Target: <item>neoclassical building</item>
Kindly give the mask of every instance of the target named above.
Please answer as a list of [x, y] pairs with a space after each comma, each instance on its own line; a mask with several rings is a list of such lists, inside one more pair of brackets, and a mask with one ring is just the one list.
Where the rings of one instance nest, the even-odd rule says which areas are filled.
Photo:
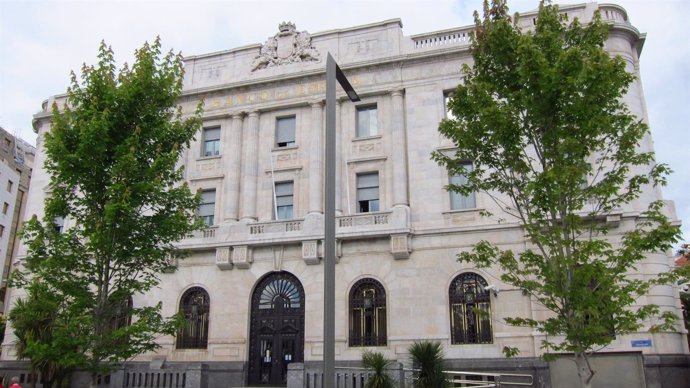
[[[193, 253], [172, 272], [163, 274], [160, 288], [148, 294], [133, 296], [135, 306], [161, 303], [167, 316], [182, 310], [190, 324], [177, 337], [161, 337], [159, 352], [140, 356], [136, 361], [160, 365], [204, 364], [212, 386], [285, 385], [289, 363], [318, 364], [323, 354], [323, 277], [325, 58], [331, 52], [362, 99], [355, 104], [339, 89], [336, 108], [336, 235], [337, 239], [335, 352], [337, 365], [350, 365], [359, 360], [364, 349], [374, 349], [407, 364], [407, 347], [415, 340], [439, 340], [451, 365], [489, 370], [527, 370], [538, 375], [541, 336], [530, 329], [506, 326], [503, 316], [542, 317], [547, 313], [518, 290], [500, 282], [499, 274], [457, 262], [456, 255], [481, 240], [490, 240], [504, 248], [522, 250], [527, 246], [519, 224], [480, 216], [481, 209], [501, 214], [494, 203], [479, 193], [467, 197], [448, 193], [443, 186], [461, 181], [429, 158], [432, 151], [453, 150], [453, 144], [437, 132], [439, 122], [446, 114], [446, 97], [460, 81], [460, 65], [471, 62], [469, 26], [405, 37], [399, 18], [361, 26], [310, 34], [287, 22], [263, 43], [186, 58], [185, 91], [179, 102], [185, 112], [192, 112], [202, 97], [205, 101], [203, 128], [183, 158], [188, 185], [201, 193], [202, 203], [198, 213], [209, 227], [179, 243]], [[605, 48], [625, 59], [630, 72], [639, 75], [639, 57], [646, 36], [632, 26], [621, 6], [589, 3], [560, 8], [572, 18], [590, 21], [597, 8], [612, 28]], [[685, 331], [657, 333], [642, 332], [617, 338], [605, 351], [618, 352], [638, 351], [663, 363], [667, 355], [688, 355]], [[660, 191], [648, 191], [637, 201], [609, 217], [615, 235], [627, 231], [650, 201], [661, 199]], [[639, 301], [680, 313], [678, 291], [671, 287], [659, 287]], [[35, 169], [27, 214], [40, 214], [48, 179], [43, 169]], [[647, 121], [644, 94], [638, 77], [624, 98], [632, 112]], [[668, 270], [672, 261], [665, 253], [650, 255], [635, 275], [645, 276]], [[36, 166], [44, 164], [41, 140], [50, 127], [48, 110], [35, 115], [35, 128], [39, 136]], [[519, 347], [522, 359], [514, 361], [503, 359], [503, 346]], [[3, 345], [2, 359], [13, 359], [13, 339], [8, 335]], [[533, 24], [534, 13], [525, 13], [520, 21], [525, 29]], [[652, 150], [652, 138], [646, 138], [640, 150]]]

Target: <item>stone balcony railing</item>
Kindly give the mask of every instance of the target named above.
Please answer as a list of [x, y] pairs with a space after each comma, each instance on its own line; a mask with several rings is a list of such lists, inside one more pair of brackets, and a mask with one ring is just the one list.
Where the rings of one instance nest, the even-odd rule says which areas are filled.
[[[322, 243], [324, 231], [324, 214], [309, 214], [303, 219], [251, 222], [235, 222], [225, 223], [204, 229], [193, 233], [179, 243], [179, 248], [199, 251], [216, 250], [216, 262], [221, 269], [248, 268], [251, 264], [252, 249], [279, 244], [301, 244], [303, 249], [303, 257], [308, 264], [318, 264], [322, 255]], [[386, 238], [391, 240], [391, 252], [394, 258], [401, 260], [410, 256], [409, 236], [411, 231], [409, 207], [397, 207], [387, 211], [340, 216], [336, 217], [336, 239], [342, 241], [357, 239]]]
[[250, 224], [249, 227], [249, 231], [250, 235], [260, 235], [270, 233], [281, 233], [298, 232], [302, 230], [303, 220], [291, 220], [289, 221], [282, 221], [266, 222]]
[[[298, 241], [307, 238], [315, 239], [323, 237], [323, 216], [319, 215], [315, 218], [255, 222], [245, 223], [223, 224], [210, 227], [194, 232], [181, 242], [181, 246], [189, 249], [202, 248], [207, 248], [216, 244], [232, 243], [261, 244], [262, 242], [273, 243], [283, 241]], [[338, 238], [361, 237], [371, 237], [409, 230], [410, 226], [408, 216], [396, 217], [393, 210], [380, 212], [346, 215], [336, 217], [336, 234]]]
[[[471, 43], [471, 34], [475, 29], [475, 25], [438, 31], [411, 36], [413, 51], [419, 51], [432, 50], [455, 46], [459, 47], [464, 46], [469, 46]], [[599, 9], [602, 19], [607, 22], [614, 24], [630, 24], [624, 9], [617, 5], [613, 4], [599, 4]], [[565, 5], [560, 7], [561, 13], [566, 14], [570, 21], [575, 17], [590, 19], [592, 14], [588, 15], [586, 10], [587, 4], [580, 4], [578, 5]], [[520, 27], [526, 29], [532, 29], [536, 21], [536, 10], [520, 14]]]
[[599, 7], [600, 13], [603, 20], [624, 23], [629, 23], [626, 12], [620, 6], [612, 4], [600, 4]]
[[471, 41], [470, 33], [474, 30], [474, 26], [457, 28], [416, 35], [412, 36], [413, 46], [415, 50], [436, 49], [446, 46], [457, 45], [469, 45]]

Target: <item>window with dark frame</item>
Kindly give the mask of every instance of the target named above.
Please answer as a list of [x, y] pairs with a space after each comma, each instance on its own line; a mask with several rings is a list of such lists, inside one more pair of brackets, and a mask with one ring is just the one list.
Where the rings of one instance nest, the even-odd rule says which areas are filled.
[[126, 327], [131, 325], [133, 304], [132, 296], [128, 296], [128, 297], [117, 302], [110, 301], [111, 307], [113, 310], [111, 322], [110, 326], [113, 331]]
[[211, 127], [203, 129], [203, 138], [204, 142], [203, 149], [203, 156], [208, 157], [212, 156], [216, 156], [220, 154], [220, 127]]
[[386, 346], [387, 342], [386, 297], [385, 290], [379, 281], [370, 278], [366, 278], [358, 281], [354, 284], [350, 292], [349, 299], [350, 314], [349, 315], [349, 346], [353, 347], [366, 346]]
[[275, 185], [275, 197], [276, 205], [275, 210], [278, 214], [275, 214], [275, 219], [278, 220], [292, 219], [293, 217], [294, 184], [292, 180], [287, 182], [277, 182]]
[[7, 189], [8, 192], [12, 192], [13, 186], [13, 181], [9, 180], [8, 180], [6, 189]]
[[4, 202], [2, 210], [2, 213], [6, 215], [8, 212], [9, 207], [9, 203], [5, 202]]
[[372, 173], [357, 174], [357, 193], [358, 213], [376, 212], [379, 211], [379, 175], [377, 171]]
[[176, 345], [176, 349], [206, 349], [208, 341], [208, 332], [210, 305], [210, 299], [208, 294], [202, 287], [193, 287], [185, 291], [180, 301], [179, 310], [185, 322], [184, 326], [178, 330]]
[[492, 333], [490, 291], [485, 288], [489, 285], [481, 276], [475, 273], [468, 272], [458, 275], [452, 282], [449, 289], [451, 344], [488, 344], [493, 342]]
[[206, 225], [211, 226], [215, 224], [214, 216], [215, 210], [215, 198], [216, 190], [215, 189], [211, 190], [205, 190], [200, 192], [201, 202], [198, 209], [197, 216], [203, 220]]
[[[475, 193], [473, 192], [467, 195], [464, 195], [453, 191], [449, 191], [450, 199], [450, 206], [451, 210], [468, 209], [472, 209], [476, 207], [476, 202]], [[467, 177], [461, 173], [457, 175], [453, 175], [449, 177], [449, 184], [459, 186], [467, 185]], [[471, 162], [465, 162], [461, 164], [468, 172], [472, 171], [473, 166]]]
[[360, 106], [356, 108], [356, 113], [357, 117], [356, 124], [356, 137], [366, 137], [371, 136], [378, 135], [377, 110], [377, 105], [368, 105], [366, 106]]
[[295, 116], [289, 116], [287, 117], [280, 117], [276, 118], [276, 128], [275, 139], [276, 137], [275, 145], [280, 148], [292, 146], [296, 144], [295, 140], [296, 118]]
[[450, 100], [453, 95], [453, 91], [446, 91], [448, 92], [444, 92], [444, 104], [445, 118], [450, 119], [452, 119], [451, 120], [456, 118], [454, 114], [452, 113], [450, 105]]
[[64, 217], [58, 216], [53, 219], [53, 224], [54, 230], [58, 233], [62, 233], [64, 230], [64, 224], [65, 222]]

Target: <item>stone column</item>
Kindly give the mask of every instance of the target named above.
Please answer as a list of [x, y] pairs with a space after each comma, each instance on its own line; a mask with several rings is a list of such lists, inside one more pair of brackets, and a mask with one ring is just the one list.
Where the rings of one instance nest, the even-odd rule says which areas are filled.
[[341, 104], [340, 100], [336, 99], [335, 109], [336, 107], [336, 149], [335, 162], [336, 166], [335, 199], [335, 210], [336, 216], [344, 214], [343, 213], [342, 209], [343, 207], [342, 203], [344, 195], [342, 193], [347, 183], [347, 175], [344, 175], [343, 170], [343, 154], [342, 150], [346, 146], [342, 143], [343, 139], [341, 125]]
[[224, 222], [238, 221], [239, 217], [240, 178], [240, 171], [242, 151], [243, 113], [237, 113], [233, 115], [231, 120], [226, 120], [227, 124], [224, 131], [223, 142], [225, 165], [224, 194], [225, 204]]
[[391, 91], [391, 127], [393, 175], [393, 206], [408, 206], [408, 185], [407, 162], [407, 147], [405, 125], [403, 95], [404, 89], [396, 89]]
[[258, 178], [258, 143], [259, 121], [259, 113], [255, 111], [249, 113], [245, 133], [246, 144], [243, 151], [243, 162], [241, 168], [241, 194], [240, 198], [241, 206], [241, 221], [247, 222], [256, 221], [257, 182]]
[[312, 110], [311, 117], [312, 125], [309, 148], [309, 214], [314, 213], [318, 214], [323, 213], [324, 199], [323, 201], [324, 179], [324, 174], [323, 155], [324, 151], [323, 144], [324, 129], [323, 120], [323, 101], [319, 100], [310, 103]]

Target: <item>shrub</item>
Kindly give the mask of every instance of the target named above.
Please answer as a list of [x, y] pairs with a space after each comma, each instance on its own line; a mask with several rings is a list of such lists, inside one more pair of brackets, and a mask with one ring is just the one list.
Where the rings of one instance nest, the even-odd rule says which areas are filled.
[[365, 369], [373, 371], [373, 375], [370, 376], [365, 385], [365, 388], [390, 388], [394, 387], [394, 380], [386, 373], [386, 369], [392, 364], [391, 360], [386, 359], [384, 355], [378, 352], [364, 351], [362, 354], [362, 364]]
[[420, 341], [422, 342], [414, 342], [408, 349], [414, 368], [418, 370], [415, 382], [415, 387], [420, 388], [439, 388], [448, 386], [448, 381], [443, 369], [443, 350], [440, 342]]

